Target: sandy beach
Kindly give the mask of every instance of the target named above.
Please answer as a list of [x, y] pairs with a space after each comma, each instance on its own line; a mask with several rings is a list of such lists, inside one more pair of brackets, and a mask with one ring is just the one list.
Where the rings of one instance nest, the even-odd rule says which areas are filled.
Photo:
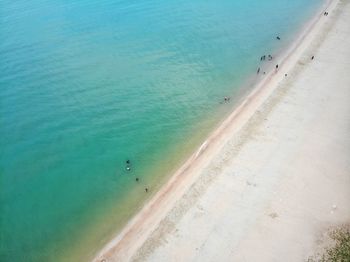
[[329, 15], [319, 14], [279, 62], [279, 70], [268, 73], [252, 92], [218, 128], [127, 225], [96, 257], [94, 261], [279, 261], [304, 261], [317, 250], [318, 242], [326, 228], [350, 222], [350, 10], [350, 2], [333, 0], [327, 8]]

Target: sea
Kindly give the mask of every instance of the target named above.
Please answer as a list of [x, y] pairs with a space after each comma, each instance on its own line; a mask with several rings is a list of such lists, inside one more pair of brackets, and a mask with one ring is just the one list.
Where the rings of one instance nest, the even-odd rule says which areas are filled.
[[[21, 262], [62, 261], [89, 261], [155, 193], [233, 109], [248, 89], [246, 82], [256, 76], [256, 70], [278, 61], [261, 61], [261, 56], [283, 52], [307, 22], [318, 12], [324, 1], [319, 0], [74, 0], [0, 0], [0, 260]], [[224, 101], [224, 97], [231, 97], [230, 101]]]

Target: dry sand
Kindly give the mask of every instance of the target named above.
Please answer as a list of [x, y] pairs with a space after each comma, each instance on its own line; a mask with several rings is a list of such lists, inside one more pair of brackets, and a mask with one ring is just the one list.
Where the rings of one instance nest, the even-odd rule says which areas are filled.
[[267, 75], [254, 91], [207, 140], [202, 146], [136, 216], [128, 224], [119, 235], [108, 244], [96, 257], [95, 261], [178, 261], [305, 261], [314, 251], [322, 232], [329, 227], [350, 221], [350, 14], [350, 2], [333, 0], [327, 9], [329, 16], [318, 16], [291, 49], [280, 63], [280, 70]]

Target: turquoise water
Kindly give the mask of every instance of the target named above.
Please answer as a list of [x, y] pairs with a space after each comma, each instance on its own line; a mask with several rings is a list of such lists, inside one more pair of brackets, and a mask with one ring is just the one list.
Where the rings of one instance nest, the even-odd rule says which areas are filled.
[[[313, 15], [323, 2], [319, 0], [220, 0], [214, 1], [200, 0], [126, 1], [98, 0], [70, 1], [63, 0], [49, 1], [1, 0], [0, 5], [0, 235], [0, 261], [84, 261], [90, 258], [143, 203], [198, 144], [234, 105], [220, 103], [224, 96], [237, 96], [241, 85], [259, 66], [261, 54], [275, 53], [291, 40], [303, 23]], [[131, 171], [126, 171], [126, 159], [131, 159]], [[282, 41], [275, 41], [276, 34], [282, 37]], [[149, 188], [148, 194], [143, 190]]]

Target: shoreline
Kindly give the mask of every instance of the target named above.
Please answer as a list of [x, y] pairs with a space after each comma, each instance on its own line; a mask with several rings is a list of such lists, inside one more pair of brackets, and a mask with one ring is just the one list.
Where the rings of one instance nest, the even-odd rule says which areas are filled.
[[[315, 15], [306, 21], [302, 28], [298, 30], [295, 35], [295, 39], [291, 42], [286, 44], [278, 51], [274, 55], [273, 60], [269, 61], [265, 61], [262, 63], [271, 63], [268, 65], [264, 65], [267, 72], [266, 75], [262, 75], [263, 70], [261, 70], [259, 75], [252, 73], [251, 76], [246, 79], [242, 85], [244, 90], [237, 100], [237, 103], [223, 120], [214, 130], [218, 129], [227, 118], [243, 103], [244, 103], [247, 97], [251, 95], [259, 89], [259, 87], [265, 85], [264, 83], [269, 81], [269, 80], [274, 74], [275, 62], [280, 65], [283, 65], [283, 62], [288, 59], [299, 46], [312, 30], [323, 16], [323, 12], [333, 4], [334, 0], [325, 0], [323, 4], [319, 7]], [[258, 70], [259, 65], [258, 63], [257, 68]]]
[[[322, 14], [317, 14], [306, 27], [302, 32], [281, 57], [278, 57], [279, 69], [277, 73], [272, 71], [266, 74], [264, 78], [258, 81], [245, 97], [232, 112], [195, 152], [165, 184], [128, 223], [120, 233], [110, 242], [105, 246], [99, 254], [95, 257], [94, 261], [100, 261], [106, 258], [109, 262], [109, 258], [127, 260], [131, 258], [147, 239], [153, 231], [177, 202], [193, 184], [197, 179], [200, 174], [214, 156], [221, 150], [230, 138], [224, 135], [229, 132], [231, 136], [242, 128], [256, 112], [260, 106], [273, 92], [281, 81], [285, 78], [284, 74], [290, 71], [298, 61], [301, 54], [307, 49], [315, 34], [323, 25], [325, 20]], [[328, 2], [327, 7], [330, 13], [339, 2], [338, 0]]]

